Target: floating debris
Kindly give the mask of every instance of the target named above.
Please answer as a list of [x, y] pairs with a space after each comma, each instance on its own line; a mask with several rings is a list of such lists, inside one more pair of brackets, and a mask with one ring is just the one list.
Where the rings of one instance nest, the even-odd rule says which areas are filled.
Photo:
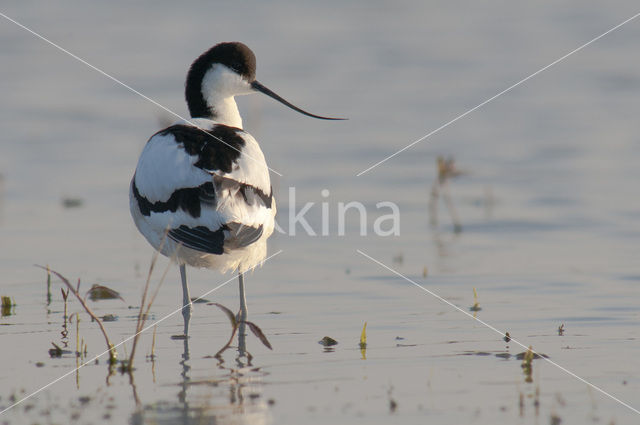
[[74, 198], [66, 197], [61, 200], [63, 207], [68, 209], [81, 207], [83, 205], [84, 201], [83, 199], [79, 198]]
[[423, 278], [426, 278], [428, 275], [428, 270], [427, 266], [424, 266], [423, 269], [422, 274]]
[[[133, 366], [129, 361], [129, 359], [123, 359], [119, 361], [119, 364], [117, 369], [120, 374], [123, 375], [126, 373], [130, 373], [134, 370]], [[126, 353], [125, 351], [125, 355], [126, 357]]]
[[210, 303], [210, 301], [204, 298], [192, 297], [191, 300], [191, 302], [195, 304], [205, 303]]
[[180, 335], [171, 335], [170, 338], [172, 340], [183, 340], [188, 339], [188, 336], [187, 336], [183, 334], [178, 334]]
[[558, 328], [558, 334], [559, 336], [563, 336], [565, 328], [564, 330], [564, 324], [561, 324]]
[[49, 349], [48, 352], [51, 358], [58, 358], [62, 356], [64, 354], [69, 354], [73, 353], [69, 350], [65, 350], [60, 347], [56, 344], [52, 342], [51, 344], [52, 344], [54, 348]]
[[87, 292], [85, 295], [85, 299], [88, 297], [91, 301], [95, 301], [111, 299], [119, 299], [125, 302], [118, 292], [105, 286], [101, 285], [94, 284]]
[[463, 355], [467, 356], [471, 355], [480, 356], [490, 356], [491, 354], [490, 352], [482, 351], [465, 351], [460, 354], [461, 355]]
[[14, 301], [8, 296], [2, 296], [1, 299], [1, 317], [10, 316], [14, 310], [13, 307], [16, 305]]
[[330, 346], [334, 346], [338, 344], [338, 342], [334, 339], [328, 336], [324, 336], [318, 343], [326, 347]]
[[507, 343], [508, 343], [512, 340], [511, 339], [509, 332], [506, 332], [504, 338], [503, 336], [503, 340]]
[[117, 321], [119, 317], [116, 315], [110, 314], [108, 314], [101, 317], [101, 318], [103, 322], [112, 322]]
[[389, 409], [390, 413], [394, 413], [397, 409], [398, 408], [398, 404], [392, 396], [393, 388], [393, 386], [391, 386], [388, 391], [389, 405]]
[[[533, 352], [533, 359], [548, 358], [549, 358], [549, 356], [545, 354]], [[528, 353], [529, 353], [529, 349], [527, 352], [523, 352], [519, 353], [515, 356], [517, 360], [524, 360]], [[532, 347], [528, 348], [531, 349], [531, 348]]]

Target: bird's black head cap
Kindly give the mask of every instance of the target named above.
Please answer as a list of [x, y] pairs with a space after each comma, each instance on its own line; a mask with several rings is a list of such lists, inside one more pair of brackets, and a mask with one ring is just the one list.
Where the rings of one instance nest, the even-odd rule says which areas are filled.
[[202, 82], [205, 75], [212, 65], [218, 63], [226, 66], [233, 71], [237, 73], [250, 82], [255, 81], [256, 63], [256, 59], [254, 54], [249, 47], [242, 43], [238, 42], [226, 42], [215, 45], [195, 60], [191, 66], [187, 76], [185, 94], [191, 117], [195, 118], [200, 117], [211, 117], [213, 112], [211, 111], [204, 98], [202, 92]]

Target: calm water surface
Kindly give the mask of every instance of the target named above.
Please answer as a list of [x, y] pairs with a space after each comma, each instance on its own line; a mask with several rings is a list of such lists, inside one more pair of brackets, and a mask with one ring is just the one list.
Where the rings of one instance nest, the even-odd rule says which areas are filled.
[[[272, 175], [282, 227], [287, 228], [287, 210], [315, 202], [307, 217], [318, 233], [322, 227], [321, 202], [328, 203], [330, 236], [273, 235], [269, 251], [284, 251], [247, 277], [250, 318], [263, 329], [275, 349], [270, 351], [249, 335], [250, 362], [232, 349], [218, 359], [212, 357], [228, 338], [230, 329], [224, 314], [213, 306], [196, 304], [189, 344], [170, 339], [182, 329], [180, 313], [158, 324], [154, 363], [145, 357], [152, 349], [151, 331], [140, 339], [134, 376], [110, 374], [104, 357], [64, 378], [0, 416], [0, 423], [128, 423], [135, 424], [340, 423], [545, 424], [559, 417], [563, 424], [638, 423], [638, 415], [545, 361], [535, 360], [529, 383], [515, 355], [523, 349], [356, 252], [360, 250], [465, 310], [473, 305], [475, 287], [481, 309], [476, 316], [632, 406], [640, 409], [639, 343], [640, 141], [640, 62], [637, 55], [640, 21], [632, 22], [426, 140], [358, 178], [356, 174], [638, 12], [636, 2], [433, 3], [403, 2], [292, 4], [249, 2], [238, 5], [112, 2], [101, 4], [8, 1], [0, 10], [180, 114], [186, 114], [182, 91], [187, 67], [198, 54], [221, 40], [242, 40], [257, 53], [259, 80], [292, 101], [316, 113], [350, 117], [349, 122], [323, 122], [302, 117], [262, 96], [240, 98], [246, 128], [260, 141], [270, 165], [284, 176]], [[152, 251], [134, 227], [128, 213], [128, 184], [143, 145], [171, 116], [5, 20], [0, 20], [0, 127], [0, 293], [18, 304], [0, 319], [0, 406], [5, 407], [74, 369], [78, 361], [72, 353], [50, 359], [51, 342], [76, 350], [76, 322], [64, 329], [61, 283], [54, 279], [50, 306], [46, 301], [46, 274], [32, 264], [47, 264], [87, 289], [96, 282], [120, 291], [124, 299], [90, 303], [98, 315], [114, 314], [118, 320], [104, 324], [114, 342], [132, 335]], [[466, 174], [450, 182], [449, 191], [463, 229], [457, 233], [442, 201], [438, 207], [437, 224], [430, 224], [428, 203], [438, 155], [452, 156]], [[177, 267], [171, 267], [151, 311], [150, 325], [176, 310], [181, 299]], [[401, 211], [400, 236], [378, 238], [372, 231], [379, 201], [394, 201]], [[337, 236], [337, 203], [359, 201], [368, 207], [367, 236], [360, 236], [357, 215], [348, 215], [346, 237]], [[81, 313], [80, 333], [91, 359], [105, 349], [96, 324]], [[200, 295], [231, 278], [215, 272], [191, 270], [192, 295]], [[237, 309], [237, 284], [234, 280], [205, 298]], [[364, 321], [367, 325], [368, 349], [363, 353], [357, 346]], [[340, 342], [331, 351], [317, 343], [326, 334]], [[161, 260], [152, 281], [155, 286], [168, 262]], [[131, 342], [117, 349], [122, 359], [131, 352]], [[80, 207], [65, 208], [63, 200], [81, 200]], [[296, 187], [295, 205], [289, 205], [289, 187]], [[81, 311], [78, 302], [69, 301], [69, 314]]]

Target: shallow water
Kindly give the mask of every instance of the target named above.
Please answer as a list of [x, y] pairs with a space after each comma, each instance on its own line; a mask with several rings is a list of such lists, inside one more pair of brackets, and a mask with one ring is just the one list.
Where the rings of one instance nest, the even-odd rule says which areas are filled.
[[[307, 216], [312, 227], [321, 232], [321, 202], [328, 202], [330, 236], [273, 235], [269, 252], [284, 251], [247, 277], [250, 319], [263, 329], [274, 348], [272, 352], [248, 335], [251, 366], [232, 349], [219, 360], [212, 357], [228, 338], [230, 329], [224, 314], [213, 306], [196, 304], [186, 361], [184, 342], [170, 339], [183, 327], [179, 312], [157, 325], [155, 363], [144, 358], [151, 352], [151, 331], [140, 339], [133, 384], [128, 375], [110, 374], [104, 358], [67, 376], [0, 416], [0, 423], [191, 423], [425, 423], [549, 423], [553, 415], [566, 423], [637, 423], [637, 414], [541, 359], [534, 362], [531, 384], [526, 382], [519, 360], [512, 357], [523, 349], [358, 253], [362, 251], [468, 312], [478, 291], [478, 317], [635, 408], [640, 408], [638, 325], [640, 206], [638, 193], [640, 64], [635, 53], [640, 21], [630, 23], [359, 178], [356, 174], [638, 12], [633, 1], [516, 4], [512, 2], [420, 4], [414, 2], [304, 5], [250, 3], [186, 8], [175, 3], [40, 4], [6, 1], [0, 10], [178, 113], [186, 114], [182, 92], [187, 66], [199, 53], [220, 40], [243, 40], [257, 53], [259, 80], [293, 102], [316, 113], [350, 117], [350, 121], [335, 123], [310, 120], [258, 96], [239, 99], [246, 127], [260, 142], [271, 167], [284, 175], [273, 175], [281, 225], [287, 229], [288, 189], [295, 186], [297, 211], [307, 202], [316, 202]], [[64, 338], [61, 283], [54, 279], [51, 305], [46, 304], [46, 273], [32, 264], [47, 264], [86, 289], [96, 282], [120, 291], [124, 299], [91, 303], [98, 315], [115, 314], [118, 320], [104, 324], [116, 342], [131, 336], [152, 251], [133, 226], [128, 211], [128, 183], [144, 142], [168, 119], [166, 113], [5, 20], [1, 20], [0, 125], [4, 132], [0, 146], [0, 294], [12, 297], [17, 305], [0, 320], [0, 406], [5, 407], [76, 368], [75, 356], [48, 357], [52, 342], [75, 351], [76, 321]], [[466, 173], [448, 185], [463, 229], [457, 234], [441, 201], [436, 225], [429, 224], [428, 201], [439, 155], [452, 156]], [[151, 311], [150, 325], [176, 310], [181, 300], [177, 267], [171, 267]], [[377, 237], [372, 231], [379, 201], [395, 201], [401, 210], [400, 237]], [[346, 237], [337, 236], [337, 202], [360, 201], [368, 207], [367, 236], [360, 236], [356, 214], [348, 216]], [[195, 269], [188, 274], [195, 297], [233, 277]], [[89, 360], [106, 347], [95, 323], [81, 313], [80, 336], [87, 343]], [[205, 298], [237, 308], [237, 282], [233, 280]], [[366, 360], [357, 345], [364, 321], [368, 323]], [[326, 334], [340, 343], [329, 351], [317, 343]], [[65, 208], [63, 199], [81, 199], [81, 207]], [[161, 260], [152, 281], [155, 285], [168, 262]], [[117, 350], [122, 358], [132, 349], [129, 342]], [[69, 300], [69, 313], [80, 312], [79, 303]]]

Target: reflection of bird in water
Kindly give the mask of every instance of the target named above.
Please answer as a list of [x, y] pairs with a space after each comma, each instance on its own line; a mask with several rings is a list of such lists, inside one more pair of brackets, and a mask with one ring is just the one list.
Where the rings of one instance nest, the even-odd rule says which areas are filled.
[[237, 270], [239, 279], [240, 311], [237, 317], [241, 326], [239, 333], [243, 334], [247, 311], [243, 274], [266, 259], [266, 241], [274, 230], [275, 203], [272, 193], [269, 172], [264, 156], [256, 140], [242, 129], [242, 120], [233, 96], [261, 92], [297, 111], [316, 118], [333, 119], [310, 114], [291, 104], [255, 80], [256, 61], [253, 52], [242, 43], [218, 43], [194, 61], [187, 75], [185, 96], [192, 120], [171, 125], [152, 136], [142, 151], [130, 188], [130, 208], [135, 224], [152, 246], [166, 256], [176, 259], [179, 264], [183, 290], [184, 338], [188, 336], [192, 307], [186, 275], [186, 265], [216, 269], [222, 271]]
[[462, 226], [459, 219], [453, 202], [450, 195], [448, 181], [465, 173], [458, 169], [455, 165], [453, 157], [445, 159], [444, 157], [438, 155], [437, 162], [438, 172], [436, 181], [433, 183], [430, 194], [429, 207], [430, 222], [433, 227], [437, 226], [438, 220], [438, 201], [441, 195], [443, 199], [451, 217], [454, 227], [454, 232], [458, 233], [462, 231]]
[[[269, 406], [274, 402], [265, 400], [262, 393], [262, 379], [265, 373], [253, 365], [246, 352], [239, 350], [232, 365], [226, 366], [222, 357], [217, 357], [217, 368], [221, 375], [209, 367], [192, 370], [189, 352], [188, 339], [185, 338], [180, 371], [179, 389], [177, 399], [151, 403], [140, 408], [131, 416], [130, 423], [136, 425], [145, 423], [193, 425], [210, 424], [245, 424], [258, 425], [272, 423]], [[193, 376], [193, 371], [205, 371], [207, 377], [200, 379]]]

